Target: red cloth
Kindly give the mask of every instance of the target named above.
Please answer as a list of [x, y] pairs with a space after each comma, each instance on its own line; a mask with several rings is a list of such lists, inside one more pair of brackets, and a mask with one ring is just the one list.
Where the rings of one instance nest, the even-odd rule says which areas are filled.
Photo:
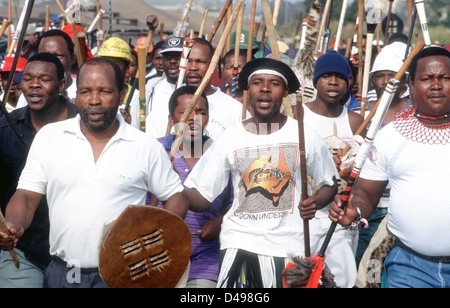
[[315, 266], [311, 274], [308, 282], [306, 286], [306, 288], [318, 288], [320, 279], [323, 271], [323, 268], [325, 257], [320, 257], [318, 254], [310, 258], [312, 261], [316, 262]]
[[[4, 61], [2, 64], [1, 70], [4, 72], [10, 72], [11, 70], [14, 59], [14, 57], [5, 57]], [[28, 60], [22, 57], [19, 57], [18, 60], [16, 67], [16, 72], [20, 72], [23, 71]]]
[[[94, 56], [91, 51], [87, 44], [86, 40], [84, 40], [84, 42], [86, 49], [86, 56], [85, 61], [92, 59]], [[73, 32], [72, 25], [70, 24], [68, 24], [61, 30], [65, 32], [73, 39]], [[82, 27], [81, 27], [77, 25], [75, 26], [77, 34], [78, 33], [83, 33], [85, 32]]]

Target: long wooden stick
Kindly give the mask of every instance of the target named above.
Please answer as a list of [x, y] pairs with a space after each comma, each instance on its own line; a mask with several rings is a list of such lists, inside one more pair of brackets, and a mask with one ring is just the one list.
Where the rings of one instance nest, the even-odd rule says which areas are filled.
[[250, 16], [248, 32], [247, 49], [247, 62], [251, 60], [253, 56], [253, 38], [255, 34], [255, 22], [256, 10], [257, 0], [252, 0], [251, 10], [251, 14]]
[[[308, 197], [308, 193], [307, 168], [306, 155], [305, 144], [304, 121], [304, 110], [301, 92], [296, 95], [297, 121], [298, 121], [299, 143], [300, 166], [301, 176], [301, 196], [300, 201], [305, 201]], [[304, 246], [305, 252], [305, 257], [311, 257], [310, 244], [309, 219], [303, 219]]]
[[160, 24], [159, 35], [159, 40], [162, 41], [164, 36], [164, 30], [165, 24], [163, 23]]
[[188, 14], [189, 14], [193, 0], [189, 0], [188, 3], [187, 3], [184, 11], [180, 21], [180, 27], [177, 33], [176, 32], [176, 36], [181, 36], [182, 34], [183, 25], [186, 19]]
[[358, 70], [358, 74], [357, 78], [358, 82], [358, 92], [361, 96], [362, 93], [363, 77], [363, 41], [362, 43], [363, 37], [363, 28], [362, 26], [364, 18], [364, 0], [358, 0], [358, 29], [357, 38]]
[[[24, 20], [26, 13], [26, 11], [30, 4], [30, 0], [26, 0], [17, 24], [14, 35], [11, 39], [11, 43], [9, 47], [9, 49], [6, 55], [7, 56], [12, 56], [13, 52], [16, 47], [18, 51], [18, 53], [20, 53], [20, 49], [19, 49], [15, 46], [19, 36], [22, 34], [24, 27]], [[26, 33], [26, 28], [25, 31]]]
[[[352, 171], [344, 191], [341, 195], [341, 208], [345, 210], [351, 194], [351, 191], [356, 180], [365, 161], [369, 155], [372, 149], [374, 140], [387, 111], [398, 86], [399, 81], [409, 67], [413, 58], [425, 45], [423, 42], [419, 41], [393, 79], [388, 84], [381, 98], [380, 106], [375, 115], [364, 142], [358, 151]], [[325, 252], [330, 242], [332, 236], [337, 226], [338, 222], [332, 222], [316, 258], [320, 259], [325, 257]], [[318, 280], [313, 282], [309, 281], [311, 287], [317, 288], [319, 282]], [[317, 268], [313, 269], [319, 271], [318, 275], [322, 272], [322, 268]]]
[[319, 30], [318, 40], [317, 41], [315, 51], [315, 55], [321, 49], [322, 37], [326, 27], [327, 19], [328, 19], [327, 16], [329, 15], [329, 11], [331, 10], [332, 1], [334, 0], [326, 0], [326, 2], [323, 13]]
[[139, 129], [144, 132], [146, 131], [146, 102], [145, 91], [146, 77], [145, 79], [146, 73], [146, 58], [148, 49], [147, 49], [146, 45], [142, 44], [138, 46], [138, 70], [139, 92]]
[[[4, 217], [0, 210], [0, 231], [4, 233], [9, 235], [10, 234]], [[9, 250], [12, 260], [16, 268], [20, 268], [20, 265], [19, 258], [15, 249], [11, 249], [13, 250]]]
[[371, 24], [367, 23], [367, 29], [366, 48], [364, 65], [363, 78], [362, 96], [361, 103], [361, 108], [360, 113], [364, 118], [366, 108], [367, 94], [369, 86], [369, 75], [371, 67], [372, 53], [372, 43], [376, 26], [378, 24]]
[[409, 50], [411, 46], [412, 39], [414, 31], [414, 28], [417, 17], [417, 10], [415, 6], [414, 5], [413, 12], [411, 18], [411, 22], [409, 30], [407, 43], [407, 47], [405, 51], [405, 55], [404, 55], [403, 59], [406, 59], [408, 55]]
[[236, 91], [238, 79], [239, 69], [240, 45], [240, 40], [242, 29], [243, 19], [245, 7], [245, 3], [244, 3], [238, 15], [236, 30], [234, 50], [234, 56], [233, 73], [231, 89], [231, 94], [232, 98], [236, 98]]
[[340, 42], [343, 25], [347, 9], [347, 6], [348, 0], [343, 0], [341, 12], [339, 22], [337, 33], [335, 39], [335, 43], [334, 50], [337, 51], [338, 51]]
[[274, 22], [273, 24], [273, 19], [270, 6], [268, 0], [261, 0], [262, 7], [263, 9], [264, 19], [269, 38], [272, 56], [274, 59], [281, 60], [281, 57], [278, 45], [278, 40], [276, 36], [276, 32]]
[[[183, 114], [180, 123], [186, 123], [187, 120], [192, 111], [201, 95], [209, 83], [218, 63], [219, 63], [221, 56], [222, 51], [228, 38], [228, 36], [240, 10], [242, 5], [244, 4], [244, 0], [239, 0], [229, 20], [215, 49], [215, 51], [210, 64], [206, 73], [191, 100], [190, 104]], [[182, 137], [184, 133], [185, 125], [178, 125], [178, 131], [175, 139], [172, 146], [169, 156], [172, 160], [182, 142]]]
[[[252, 0], [251, 13], [250, 17], [248, 34], [247, 45], [247, 51], [246, 62], [250, 61], [252, 59], [253, 55], [253, 38], [254, 34], [256, 10], [257, 0]], [[242, 89], [243, 90], [242, 105], [243, 103], [242, 110], [242, 120], [245, 120], [247, 116], [248, 96], [247, 97], [248, 92], [247, 89]]]
[[205, 26], [207, 19], [208, 13], [208, 9], [205, 9], [204, 12], [201, 25], [200, 24], [199, 35], [197, 36], [202, 37], [203, 35]]
[[[270, 7], [268, 0], [261, 0], [267, 32], [268, 32], [271, 49], [272, 57], [277, 60], [281, 61], [281, 56], [278, 45], [278, 40], [276, 36], [276, 32]], [[289, 95], [283, 99], [283, 106], [286, 113], [290, 117], [294, 118], [292, 108]]]
[[4, 36], [3, 35], [6, 31], [10, 25], [11, 24], [10, 20], [6, 19], [3, 19], [2, 24], [0, 30], [0, 37]]
[[80, 43], [78, 38], [78, 34], [76, 30], [76, 26], [75, 21], [70, 20], [67, 15], [65, 10], [59, 0], [55, 0], [60, 10], [64, 17], [67, 22], [71, 24], [72, 28], [73, 37], [73, 41], [75, 46], [75, 51], [77, 60], [77, 64], [79, 68], [84, 63], [84, 59], [82, 55]]
[[388, 39], [389, 33], [390, 24], [392, 13], [392, 8], [394, 0], [387, 0], [389, 1], [389, 5], [388, 12], [386, 19], [386, 26], [384, 36], [384, 45], [386, 45]]
[[50, 11], [50, 6], [48, 5], [46, 5], [45, 20], [44, 31], [48, 31], [49, 27], [49, 23]]
[[276, 27], [278, 23], [278, 17], [281, 4], [281, 0], [275, 0], [273, 12], [273, 19], [272, 17], [274, 27]]
[[218, 29], [228, 10], [232, 3], [232, 0], [227, 0], [222, 9], [213, 27], [208, 35], [207, 40], [211, 43]]
[[[222, 58], [226, 52], [231, 49], [231, 34], [230, 32], [228, 39], [226, 40], [224, 49], [222, 53]], [[233, 8], [232, 7], [232, 3], [228, 9], [226, 16], [228, 21], [231, 17], [232, 12]], [[224, 28], [226, 25], [225, 23]]]

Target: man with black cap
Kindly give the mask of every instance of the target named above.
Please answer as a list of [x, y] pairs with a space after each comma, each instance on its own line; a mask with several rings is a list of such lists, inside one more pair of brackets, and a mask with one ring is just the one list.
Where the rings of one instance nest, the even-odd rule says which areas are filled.
[[[353, 111], [349, 111], [342, 100], [348, 88], [350, 69], [347, 59], [335, 51], [331, 50], [319, 57], [315, 64], [313, 83], [317, 91], [315, 100], [305, 104], [304, 113], [304, 120], [305, 124], [316, 130], [329, 148], [333, 155], [340, 178], [338, 191], [342, 193], [353, 165], [352, 160], [342, 157], [342, 151], [346, 146], [345, 138], [352, 138], [364, 120], [363, 116]], [[343, 227], [338, 227], [334, 233], [327, 252], [327, 264], [335, 278], [337, 285], [341, 287], [354, 287], [357, 271], [355, 255], [358, 238], [358, 230], [348, 230]], [[329, 222], [328, 210], [325, 208], [317, 213], [317, 217], [325, 222]], [[346, 157], [355, 157], [351, 154]], [[323, 237], [327, 236], [325, 231]]]
[[[163, 56], [164, 76], [160, 77], [155, 77], [148, 80], [145, 89], [147, 109], [146, 122], [146, 132], [156, 138], [165, 136], [168, 124], [169, 109], [168, 104], [170, 97], [176, 88], [176, 84], [178, 80], [181, 55], [183, 48], [183, 37], [178, 37], [174, 36], [169, 38], [163, 42], [159, 53]], [[131, 124], [136, 127], [139, 127], [139, 93], [135, 93], [130, 106], [131, 110], [132, 120]]]
[[284, 97], [297, 91], [300, 85], [295, 74], [289, 66], [280, 61], [267, 58], [259, 58], [248, 61], [239, 75], [239, 84], [242, 89], [248, 90], [248, 102], [253, 107], [254, 116], [224, 131], [197, 163], [184, 183], [190, 200], [190, 210], [202, 211], [208, 208], [213, 200], [222, 192], [231, 176], [234, 188], [234, 198], [232, 206], [224, 217], [220, 235], [221, 255], [218, 287], [282, 288], [282, 272], [291, 256], [304, 256], [303, 219], [312, 219], [312, 237], [319, 227], [313, 218], [317, 209], [324, 207], [332, 200], [332, 194], [337, 191], [337, 178], [338, 174], [330, 153], [317, 133], [305, 126], [305, 135], [307, 170], [318, 189], [314, 196], [300, 202], [301, 186], [298, 125], [296, 120], [281, 113], [280, 111]]

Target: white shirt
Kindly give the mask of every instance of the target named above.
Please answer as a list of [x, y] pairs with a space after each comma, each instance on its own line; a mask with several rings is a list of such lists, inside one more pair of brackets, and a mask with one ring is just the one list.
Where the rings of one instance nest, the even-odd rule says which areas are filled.
[[[206, 127], [205, 134], [214, 140], [217, 140], [222, 133], [228, 128], [242, 122], [242, 114], [243, 104], [220, 90], [220, 88], [213, 86], [215, 92], [207, 97], [209, 105], [209, 121]], [[246, 110], [247, 118], [251, 117], [250, 113]]]
[[79, 114], [76, 118], [46, 125], [37, 134], [32, 144], [27, 162], [19, 181], [18, 188], [28, 190], [47, 195], [49, 207], [50, 229], [50, 254], [55, 255], [69, 263], [85, 267], [98, 267], [98, 246], [102, 229], [104, 223], [115, 218], [129, 205], [145, 204], [146, 192], [151, 191], [160, 200], [165, 201], [172, 195], [183, 190], [183, 186], [178, 176], [171, 167], [169, 158], [161, 144], [150, 136], [137, 130], [124, 122], [123, 117], [118, 114], [117, 118], [120, 122], [120, 128], [107, 144], [96, 163], [93, 156], [92, 147], [80, 130], [80, 119]]
[[[147, 116], [146, 121], [146, 132], [156, 138], [158, 138], [166, 135], [168, 124], [169, 108], [168, 106], [170, 98], [175, 89], [175, 85], [168, 82], [166, 77], [155, 77], [148, 81], [146, 87]], [[205, 129], [205, 134], [215, 141], [225, 129], [233, 126], [242, 121], [242, 104], [238, 101], [222, 92], [219, 87], [213, 87], [214, 93], [207, 96], [209, 107], [209, 121]], [[138, 95], [134, 94], [131, 104], [132, 125], [139, 128], [139, 102]], [[247, 110], [247, 118], [251, 116]], [[174, 132], [172, 127], [171, 132]]]
[[320, 136], [324, 139], [329, 136], [333, 136], [334, 132], [334, 127], [336, 127], [337, 133], [338, 138], [346, 137], [353, 137], [353, 133], [350, 124], [347, 107], [343, 106], [343, 110], [339, 116], [334, 118], [330, 117], [323, 116], [312, 111], [310, 109], [306, 104], [303, 109], [304, 109], [304, 123], [317, 131]]
[[450, 194], [448, 193], [450, 169], [450, 143], [443, 145], [435, 144], [431, 145], [413, 141], [402, 136], [396, 129], [391, 122], [385, 126], [377, 133], [372, 152], [373, 161], [369, 158], [365, 162], [358, 177], [371, 180], [382, 181], [388, 180], [391, 187], [388, 211], [388, 229], [406, 245], [419, 253], [430, 256], [450, 256], [450, 242], [448, 238], [450, 231]]
[[[223, 219], [220, 237], [221, 249], [236, 248], [263, 255], [285, 257], [289, 254], [304, 256], [303, 226], [298, 207], [301, 195], [301, 182], [298, 145], [298, 125], [296, 120], [288, 117], [287, 123], [278, 131], [269, 135], [255, 135], [245, 130], [242, 124], [238, 124], [226, 130], [199, 160], [184, 183], [188, 187], [194, 187], [209, 201], [214, 200], [223, 190], [228, 182], [229, 171], [231, 171], [234, 189], [234, 198], [232, 206]], [[315, 181], [316, 186], [333, 185], [332, 176], [338, 177], [336, 168], [329, 151], [319, 137], [312, 129], [305, 127], [305, 142], [307, 165], [307, 172]], [[317, 227], [314, 222], [311, 230]], [[320, 218], [313, 221], [319, 222]]]

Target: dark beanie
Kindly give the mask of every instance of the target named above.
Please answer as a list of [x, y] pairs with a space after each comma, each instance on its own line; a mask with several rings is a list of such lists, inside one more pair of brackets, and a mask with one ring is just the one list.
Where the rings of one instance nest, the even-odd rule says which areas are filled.
[[318, 79], [321, 75], [332, 73], [336, 73], [340, 75], [344, 78], [348, 86], [350, 67], [349, 69], [348, 61], [346, 58], [334, 50], [330, 50], [319, 57], [316, 61], [314, 71], [313, 84], [315, 88]]

